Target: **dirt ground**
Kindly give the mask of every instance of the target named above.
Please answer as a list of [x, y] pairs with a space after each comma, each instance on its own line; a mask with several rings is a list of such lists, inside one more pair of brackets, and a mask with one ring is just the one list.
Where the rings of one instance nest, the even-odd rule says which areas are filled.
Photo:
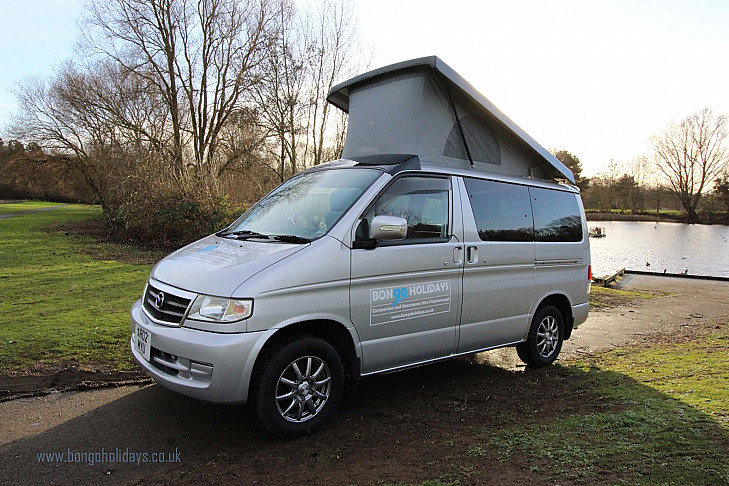
[[[242, 407], [222, 407], [182, 397], [155, 385], [66, 392], [0, 402], [0, 483], [5, 484], [108, 484], [216, 484], [230, 482], [249, 484], [285, 484], [314, 481], [325, 484], [418, 482], [447, 475], [456, 463], [462, 475], [484, 458], [461, 453], [456, 459], [454, 451], [469, 450], [465, 431], [481, 428], [488, 430], [520, 417], [542, 422], [564, 413], [589, 413], [603, 404], [580, 399], [582, 391], [566, 389], [558, 367], [525, 371], [513, 349], [503, 349], [395, 374], [367, 378], [354, 393], [349, 393], [330, 423], [315, 436], [284, 442], [272, 439], [254, 429]], [[708, 332], [714, 322], [729, 319], [729, 283], [631, 275], [622, 280], [621, 287], [666, 295], [590, 314], [589, 318], [565, 344], [560, 359], [587, 355], [610, 347], [655, 340], [683, 339], [694, 333]], [[71, 457], [77, 452], [98, 452], [102, 451], [157, 452], [173, 453], [176, 463], [121, 463], [117, 462], [48, 464], [39, 462], [37, 453], [58, 451]], [[525, 466], [517, 471], [511, 464], [494, 464], [490, 474], [473, 482], [525, 484], [540, 483]]]
[[[103, 218], [91, 218], [59, 224], [53, 224], [43, 229], [50, 233], [61, 232], [79, 242], [77, 251], [97, 259], [110, 260], [137, 265], [141, 264], [154, 265], [176, 248], [162, 248], [147, 246], [136, 241], [125, 238], [122, 233], [113, 231]], [[89, 239], [99, 244], [90, 244]]]
[[143, 384], [149, 384], [153, 381], [140, 371], [112, 371], [108, 372], [95, 370], [86, 370], [73, 365], [34, 370], [30, 373], [11, 376], [0, 376], [0, 402], [55, 393]]

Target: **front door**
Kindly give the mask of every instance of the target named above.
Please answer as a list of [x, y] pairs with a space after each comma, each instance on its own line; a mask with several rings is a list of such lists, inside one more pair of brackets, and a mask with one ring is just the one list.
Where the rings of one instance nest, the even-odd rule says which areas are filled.
[[351, 316], [362, 345], [362, 373], [366, 374], [451, 355], [455, 351], [457, 326], [460, 313], [463, 248], [461, 241], [462, 229], [460, 217], [454, 218], [453, 191], [451, 177], [419, 175], [401, 175], [388, 184], [373, 202], [363, 216], [364, 223], [359, 225], [358, 238], [365, 238], [367, 225], [373, 216], [386, 215], [404, 217], [408, 223], [408, 233], [404, 240], [381, 242], [373, 249], [351, 249], [351, 285], [350, 294]]

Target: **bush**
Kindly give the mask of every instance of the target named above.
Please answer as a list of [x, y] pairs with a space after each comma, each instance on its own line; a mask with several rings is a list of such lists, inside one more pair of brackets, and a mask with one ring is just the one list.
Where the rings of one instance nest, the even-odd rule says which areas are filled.
[[109, 208], [106, 215], [112, 227], [126, 238], [137, 241], [149, 246], [165, 248], [175, 248], [180, 247], [223, 228], [229, 224], [243, 212], [243, 208], [232, 204], [227, 196], [184, 193], [178, 190], [169, 189], [161, 191], [135, 191], [125, 195], [123, 202], [114, 208]]

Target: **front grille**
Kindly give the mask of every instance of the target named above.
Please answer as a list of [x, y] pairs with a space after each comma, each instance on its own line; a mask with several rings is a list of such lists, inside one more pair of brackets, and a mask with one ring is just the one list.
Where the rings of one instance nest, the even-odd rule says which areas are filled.
[[173, 324], [180, 324], [185, 313], [190, 303], [190, 300], [167, 292], [162, 292], [164, 296], [162, 300], [162, 305], [157, 306], [158, 297], [161, 291], [148, 283], [144, 298], [143, 307], [149, 316], [158, 321]]

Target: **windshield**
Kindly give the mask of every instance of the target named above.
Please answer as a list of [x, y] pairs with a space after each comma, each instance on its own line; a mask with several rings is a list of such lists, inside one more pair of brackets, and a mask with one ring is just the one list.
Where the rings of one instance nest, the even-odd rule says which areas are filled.
[[[311, 240], [321, 237], [330, 229], [361, 195], [382, 173], [378, 170], [368, 169], [333, 169], [300, 174], [287, 181], [257, 203], [221, 235], [232, 235], [251, 238], [264, 237], [287, 241], [283, 236], [295, 237]], [[297, 241], [288, 238], [292, 243]]]

